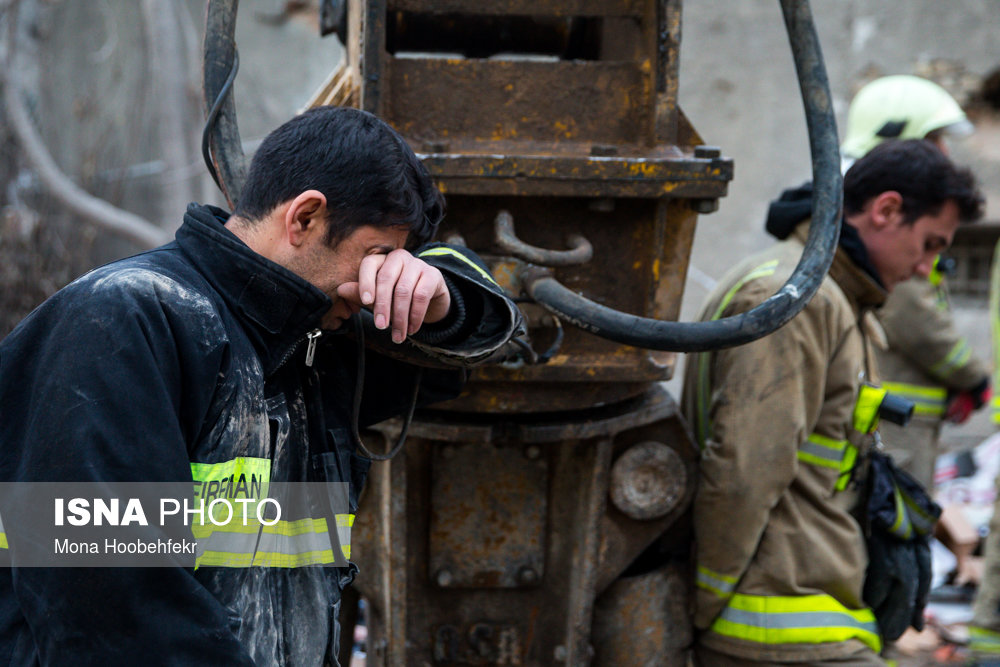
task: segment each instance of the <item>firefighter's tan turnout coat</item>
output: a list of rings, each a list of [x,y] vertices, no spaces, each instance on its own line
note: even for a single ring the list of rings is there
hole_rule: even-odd
[[[813,662],[855,655],[866,647],[877,653],[881,645],[874,616],[861,599],[867,558],[862,531],[851,512],[858,499],[857,471],[874,439],[869,432],[874,408],[858,401],[862,383],[876,383],[872,346],[879,329],[871,320],[870,309],[884,302],[885,292],[839,248],[829,274],[805,309],[777,332],[744,346],[688,357],[682,402],[701,449],[699,486],[694,502],[697,573],[694,621],[702,647],[750,660]],[[808,226],[804,223],[785,241],[735,267],[712,292],[702,314],[703,321],[745,312],[779,290],[799,260]]]
[[[877,315],[884,329],[889,346],[887,350],[877,352],[880,373],[885,387],[893,394],[912,401],[915,407],[912,420],[905,428],[886,423],[880,428],[887,450],[902,467],[912,474],[928,489],[932,489],[938,438],[945,414],[950,391],[971,391],[990,375],[985,363],[974,354],[967,339],[958,332],[952,317],[942,276],[932,273],[932,279],[916,276],[896,286]]]

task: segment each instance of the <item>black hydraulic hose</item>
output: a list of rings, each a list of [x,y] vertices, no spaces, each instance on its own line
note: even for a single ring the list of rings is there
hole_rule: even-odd
[[[205,153],[214,158],[217,183],[232,208],[236,204],[245,181],[246,165],[238,128],[231,78],[235,73],[237,59],[235,43],[235,30],[238,7],[238,0],[209,0],[207,11],[203,66],[203,92],[205,109],[209,120],[205,129]]]
[[[698,352],[735,346],[753,341],[775,331],[799,313],[813,296],[830,267],[837,245],[841,215],[842,187],[837,134],[827,76],[808,0],[780,0],[804,104],[809,134],[813,175],[812,222],[802,258],[784,286],[761,304],[744,313],[708,322],[668,322],[622,313],[584,298],[561,285],[545,271],[529,270],[521,277],[526,290],[533,299],[555,315],[600,337],[642,348],[683,352]]]

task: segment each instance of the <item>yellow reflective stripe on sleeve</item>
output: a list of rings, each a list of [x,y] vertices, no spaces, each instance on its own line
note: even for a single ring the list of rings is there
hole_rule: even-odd
[[[3,527],[2,517],[0,517],[0,549],[9,549],[9,546],[4,526]]]
[[[914,415],[920,416],[941,417],[945,413],[947,401],[947,390],[943,387],[915,385],[906,383],[886,382],[883,385],[890,394],[912,401],[914,405]]]
[[[696,579],[696,587],[709,591],[718,596],[724,598],[730,597],[735,589],[737,579],[720,573],[715,572],[703,566],[699,565],[697,568]]]
[[[966,339],[963,338],[958,341],[955,344],[945,357],[929,368],[931,374],[940,377],[947,377],[953,373],[962,366],[967,363],[971,356],[971,349]]]
[[[814,433],[807,438],[800,447],[797,454],[799,460],[816,465],[832,468],[840,470],[845,448],[847,444],[847,440],[836,440]]]
[[[990,401],[992,414],[992,421],[995,423],[1000,424],[1000,396],[993,396]],[[1000,391],[1000,388],[997,389]]]
[[[874,615],[870,609],[849,610],[829,595],[816,595],[789,597],[735,594],[718,618],[713,622],[710,631],[723,636],[766,645],[834,643],[854,639],[859,640],[876,652],[881,651],[881,643]]]
[[[969,642],[968,646],[970,650],[974,651],[997,654],[1000,655],[1000,633],[979,627],[970,625],[968,628],[969,634]]]
[[[697,359],[698,365],[696,395],[696,440],[700,449],[704,449],[705,444],[709,436],[708,432],[709,378],[709,353],[699,353]],[[744,285],[752,280],[774,274],[779,264],[778,260],[771,260],[751,270],[751,271],[740,279],[727,291],[710,319],[717,320],[738,292]]]
[[[861,433],[872,433],[878,425],[878,411],[887,392],[884,387],[875,387],[863,384],[860,388],[853,414],[853,425],[855,430]]]
[[[494,285],[497,285],[496,281],[490,274],[477,264],[463,254],[451,248],[443,247],[437,247],[420,252],[417,256],[421,258],[433,256],[450,256],[460,260],[472,268],[484,278]]]

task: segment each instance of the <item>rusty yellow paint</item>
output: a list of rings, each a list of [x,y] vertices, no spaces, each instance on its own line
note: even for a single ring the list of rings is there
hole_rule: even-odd
[[[569,360],[569,356],[564,354],[560,354],[553,357],[549,360],[548,364],[554,366],[565,365]]]
[[[642,265],[642,260],[638,260],[634,262],[632,266],[633,270],[637,270],[636,271],[640,269]]]
[[[642,176],[647,177],[654,176],[657,171],[657,165],[654,163],[642,160],[643,161],[635,161],[628,164],[629,171],[635,176]]]
[[[659,282],[660,278],[660,259],[658,258],[654,260],[652,265],[653,277],[654,282]]]

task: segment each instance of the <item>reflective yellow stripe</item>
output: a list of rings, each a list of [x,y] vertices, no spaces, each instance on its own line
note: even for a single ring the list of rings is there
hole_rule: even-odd
[[[957,342],[943,359],[930,367],[930,373],[939,377],[947,377],[960,367],[967,363],[971,355],[971,350],[967,341],[963,338]]]
[[[891,533],[904,540],[908,540],[912,535],[912,528],[906,508],[901,494],[898,488],[894,486],[893,492],[896,509],[896,519],[893,525],[888,529]]]
[[[856,402],[853,414],[854,429],[861,433],[872,433],[878,425],[878,410],[887,392],[885,388],[862,384]]]
[[[842,491],[846,489],[851,479],[851,475],[857,459],[858,451],[854,445],[848,442],[846,444],[844,456],[841,461],[840,472],[837,483],[835,487],[835,491]]]
[[[969,649],[975,651],[1000,654],[1000,633],[983,628],[969,625],[968,629],[969,633]]]
[[[709,353],[699,353],[698,358],[697,389],[696,394],[696,440],[700,449],[703,449],[708,438],[708,416],[709,370],[708,365]],[[717,320],[738,292],[744,285],[752,280],[774,274],[779,264],[778,260],[771,260],[751,270],[727,291],[710,319]]]
[[[443,247],[436,247],[419,253],[417,257],[444,256],[450,256],[458,259],[471,267],[492,284],[497,285],[493,277],[481,267],[463,254],[451,248]]]
[[[206,500],[206,504],[215,498],[262,498],[267,496],[272,461],[266,458],[248,457],[237,457],[228,461],[217,463],[191,462],[192,479],[195,483],[195,498],[202,498]]]
[[[845,448],[847,444],[847,440],[836,440],[814,433],[807,438],[797,452],[798,459],[805,462],[840,470]]]
[[[9,547],[6,534],[5,532],[0,534],[0,549],[8,549]]]
[[[932,285],[936,287],[941,285],[944,276],[939,267],[940,259],[940,255],[936,256],[930,272],[928,276],[928,280]]]
[[[254,521],[248,521],[245,527],[241,521],[225,526],[194,526],[193,530],[198,541],[198,553],[195,566],[242,567],[302,567],[310,565],[333,565],[336,561],[334,555],[327,522],[324,518],[306,518],[293,521],[280,521],[271,526],[258,524]],[[338,536],[344,557],[350,559],[350,527],[354,521],[354,515],[337,515]]]
[[[947,401],[947,390],[942,387],[935,387],[892,382],[886,382],[882,385],[892,394],[914,402],[914,414],[920,416],[941,417],[945,413]]]
[[[849,610],[829,595],[816,595],[789,597],[735,594],[718,618],[713,622],[710,631],[723,636],[766,645],[832,643],[857,638],[877,653],[882,649],[874,614],[869,609]]]
[[[733,592],[737,582],[736,578],[721,574],[713,571],[703,566],[699,565],[697,568],[696,579],[696,587],[709,591],[722,598],[728,598]]]
[[[900,494],[907,509],[908,518],[916,532],[921,535],[929,535],[933,529],[937,521],[937,517],[930,515],[910,496],[900,489]]]

